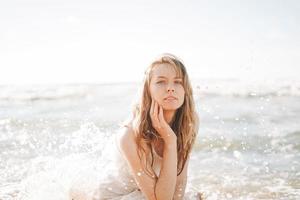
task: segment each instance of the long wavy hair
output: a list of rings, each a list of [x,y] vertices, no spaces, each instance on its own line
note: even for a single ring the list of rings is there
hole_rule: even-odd
[[[185,92],[184,101],[183,105],[177,109],[172,121],[171,128],[177,136],[177,167],[177,176],[181,174],[187,159],[193,147],[198,129],[198,118],[195,109],[192,87],[191,86],[186,69],[182,61],[172,54],[162,54],[155,60],[154,60],[146,70],[142,86],[140,90],[140,96],[137,103],[133,107],[133,117],[132,121],[133,127],[136,137],[136,142],[138,151],[138,155],[143,165],[144,171],[153,178],[158,178],[155,174],[153,170],[154,159],[153,156],[153,151],[152,147],[155,140],[159,138],[160,136],[152,125],[150,116],[151,98],[149,87],[152,76],[152,71],[158,64],[168,64],[173,66],[178,76],[182,78],[183,87]],[[148,151],[144,147],[150,148],[150,153],[147,154]]]

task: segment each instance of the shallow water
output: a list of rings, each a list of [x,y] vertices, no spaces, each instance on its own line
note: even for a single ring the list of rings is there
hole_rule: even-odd
[[[196,105],[201,121],[200,128],[190,164],[188,185],[189,191],[199,191],[204,193],[207,199],[300,199],[300,126],[299,122],[300,114],[300,84],[296,82],[285,82],[280,84],[276,82],[252,83],[246,84],[232,80],[214,80],[193,82]],[[46,191],[53,195],[58,187],[68,187],[68,180],[63,178],[54,183],[48,178],[52,176],[61,177],[67,177],[75,173],[78,168],[84,169],[87,163],[96,162],[109,136],[115,134],[121,122],[128,117],[133,100],[136,96],[138,84],[131,83],[125,84],[90,85],[25,86],[21,87],[0,86],[0,199],[21,199],[27,190]],[[45,190],[41,182],[47,180],[51,185],[51,190]],[[56,199],[64,199],[64,196],[57,196]],[[26,187],[29,181],[31,188]]]

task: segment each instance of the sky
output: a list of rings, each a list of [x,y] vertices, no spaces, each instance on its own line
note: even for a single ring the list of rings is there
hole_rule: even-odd
[[[235,78],[244,80],[259,79],[272,79],[277,78],[300,79],[300,1],[294,0],[229,0],[225,1],[221,0],[210,1],[198,0],[181,1],[175,0],[126,0],[93,1],[61,0],[13,0],[0,2],[0,84],[51,84],[119,82],[129,82],[142,80],[145,69],[159,54],[167,52],[177,55],[183,60],[191,79],[217,78],[228,79]]]

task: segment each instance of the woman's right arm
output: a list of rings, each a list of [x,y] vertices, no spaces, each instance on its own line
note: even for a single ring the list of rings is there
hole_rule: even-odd
[[[177,175],[177,142],[176,138],[171,138],[165,141],[164,149],[163,153],[163,157],[160,174],[155,187],[156,197],[157,195],[157,200],[172,200],[175,192],[176,187]]]
[[[138,186],[144,195],[148,200],[172,200],[175,190],[177,174],[177,164],[176,137],[171,137],[165,141],[165,146],[163,154],[163,159],[160,174],[157,180],[155,178],[148,175],[144,172],[143,164],[142,164],[137,152],[137,146],[135,140],[133,131],[131,127],[124,127],[121,131],[121,136],[119,142],[120,148],[123,153],[129,167]]]

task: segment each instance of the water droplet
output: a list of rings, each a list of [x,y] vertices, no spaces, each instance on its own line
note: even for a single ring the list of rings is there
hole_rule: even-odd
[[[235,158],[239,159],[241,157],[241,153],[238,151],[234,151],[233,154]]]
[[[214,119],[219,120],[221,118],[218,116],[214,116]]]
[[[269,173],[269,167],[265,167],[266,174],[267,173]]]

